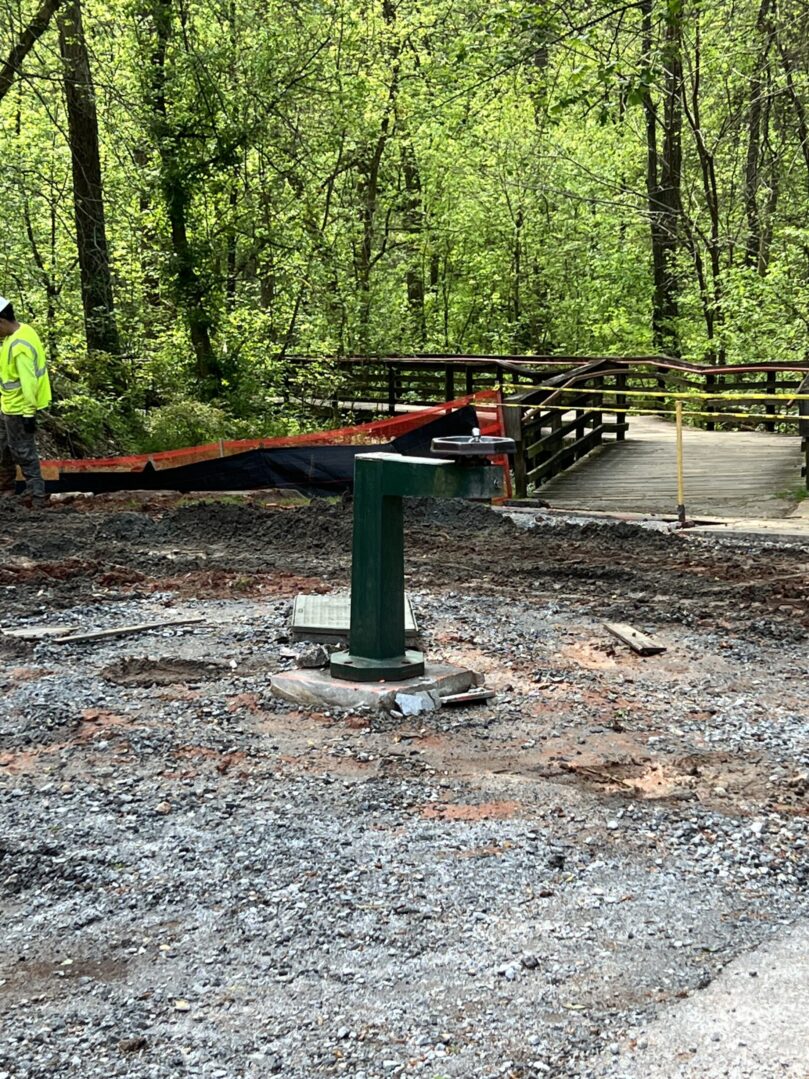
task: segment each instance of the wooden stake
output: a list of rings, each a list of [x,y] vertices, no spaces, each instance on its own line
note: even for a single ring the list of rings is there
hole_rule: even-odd
[[[666,651],[666,647],[628,624],[620,624],[604,622],[604,628],[612,635],[623,642],[639,655],[647,656],[661,653]]]

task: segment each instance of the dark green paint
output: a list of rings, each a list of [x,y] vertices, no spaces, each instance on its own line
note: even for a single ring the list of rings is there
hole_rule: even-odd
[[[445,460],[406,457],[382,453],[356,456],[355,463],[351,609],[349,653],[336,653],[331,660],[331,676],[356,681],[401,680],[424,673],[423,654],[405,649],[403,498],[410,497],[489,499],[502,489],[502,469],[489,465],[464,465]]]

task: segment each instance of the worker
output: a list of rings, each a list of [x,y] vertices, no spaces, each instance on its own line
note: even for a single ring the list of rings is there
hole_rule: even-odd
[[[51,391],[46,358],[42,342],[33,327],[16,321],[13,305],[4,297],[0,297],[0,496],[15,494],[16,484],[15,464],[19,466],[25,481],[24,501],[33,506],[43,506],[47,499],[36,444],[37,413],[51,402]]]

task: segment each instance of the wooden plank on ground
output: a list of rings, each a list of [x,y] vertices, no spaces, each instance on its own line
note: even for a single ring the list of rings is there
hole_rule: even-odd
[[[0,631],[3,635],[24,640],[41,640],[50,637],[58,637],[70,633],[75,627],[68,625],[46,625],[44,626],[28,626],[16,628],[3,628]]]
[[[628,624],[603,622],[604,628],[613,636],[620,640],[638,654],[644,656],[654,655],[667,651],[666,647]]]
[[[468,704],[481,703],[490,700],[496,696],[493,690],[482,688],[478,688],[440,698],[442,707],[447,706],[455,706]]]
[[[55,638],[56,643],[77,643],[104,639],[119,636],[130,635],[151,630],[200,623],[204,621],[203,617],[194,616],[185,618],[121,626],[109,629],[90,631],[86,633],[76,634]]]

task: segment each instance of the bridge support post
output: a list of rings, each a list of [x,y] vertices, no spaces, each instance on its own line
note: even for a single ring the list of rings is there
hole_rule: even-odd
[[[809,400],[799,400],[799,416],[798,427],[801,440],[801,448],[803,456],[802,472],[807,490],[809,491]],[[809,377],[806,377],[798,388],[798,395],[809,395]]]
[[[627,377],[626,373],[620,373],[615,376],[616,392],[616,409],[624,410],[627,406],[627,397],[625,393],[627,386]],[[620,411],[616,413],[616,431],[615,433],[616,441],[624,441],[628,424],[628,414],[624,411]]]
[[[513,459],[514,487],[514,493],[517,498],[527,498],[527,463],[526,458],[523,425],[523,410],[519,399],[513,397],[504,402],[503,415],[503,423],[505,435],[514,441],[516,448]]]

